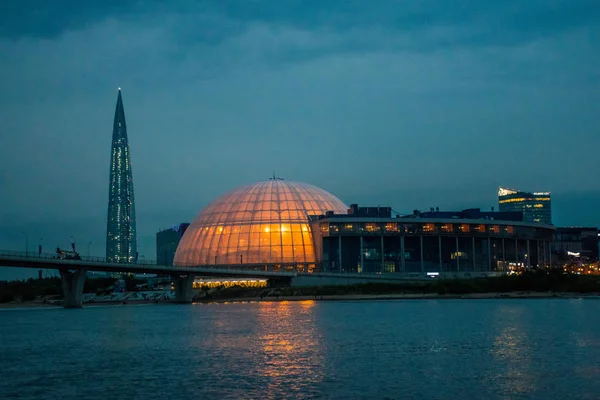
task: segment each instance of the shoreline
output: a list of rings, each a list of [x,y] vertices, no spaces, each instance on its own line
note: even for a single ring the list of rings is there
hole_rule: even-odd
[[[192,304],[236,303],[259,302],[334,301],[378,301],[401,300],[470,300],[511,299],[600,299],[600,293],[549,292],[507,292],[505,293],[482,293],[460,294],[434,294],[430,293],[420,294],[358,294],[336,295],[299,296],[259,297],[235,297],[211,299],[202,298],[195,300]],[[143,300],[134,300],[125,302],[117,301],[95,302],[84,303],[83,308],[89,307],[104,306],[151,305],[179,304],[172,300],[163,301]],[[18,303],[0,303],[0,309],[62,308],[61,304],[42,303],[33,301]]]
[[[113,301],[91,302],[87,302],[83,303],[83,308],[101,306],[113,306],[142,305],[158,304],[157,305],[174,303],[171,301],[161,301],[157,302],[153,300],[135,300],[131,301]],[[5,303],[0,303],[0,309],[7,309],[48,308],[63,308],[62,304],[44,303],[33,301],[29,302],[25,302],[17,303],[13,302]]]
[[[261,299],[260,297],[245,297],[214,299],[200,299],[193,302],[199,304],[222,303],[247,302],[273,302],[296,301],[352,301],[387,300],[471,300],[494,299],[548,299],[552,298],[561,299],[600,299],[600,293],[546,292],[508,292],[506,293],[482,293],[460,294],[433,294],[429,293],[421,294],[360,294],[336,295],[294,296],[265,297]]]

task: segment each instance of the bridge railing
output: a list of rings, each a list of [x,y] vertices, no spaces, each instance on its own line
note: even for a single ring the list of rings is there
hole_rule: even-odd
[[[6,250],[0,250],[0,257],[25,260],[38,261],[48,260],[67,264],[85,262],[104,266],[107,264],[137,267],[156,267],[162,270],[165,268],[175,268],[179,269],[184,268],[213,269],[231,271],[251,271],[297,273],[313,273],[315,264],[289,262],[230,264],[214,264],[180,263],[174,266],[160,265],[154,260],[137,260],[137,262],[125,263],[115,263],[110,261],[105,257],[93,257],[81,256],[77,259],[62,257],[55,253],[49,253],[29,252]]]
[[[17,258],[22,259],[52,260],[77,261],[106,264],[109,263],[115,263],[110,261],[105,257],[85,256],[81,256],[77,259],[65,257],[59,257],[57,253],[41,253],[32,251],[26,252],[22,251],[0,250],[0,256]],[[157,261],[153,260],[138,259],[137,261],[122,264],[132,264],[144,266],[145,265],[157,265]]]

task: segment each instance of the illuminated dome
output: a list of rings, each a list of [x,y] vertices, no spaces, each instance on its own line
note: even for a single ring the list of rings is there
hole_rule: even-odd
[[[277,263],[315,263],[315,255],[310,225],[308,221],[308,216],[324,214],[327,210],[337,213],[347,213],[347,206],[333,195],[317,187],[303,183],[287,181],[277,178],[239,188],[222,196],[203,209],[187,229],[177,249],[174,260],[175,265],[185,266],[218,264]]]

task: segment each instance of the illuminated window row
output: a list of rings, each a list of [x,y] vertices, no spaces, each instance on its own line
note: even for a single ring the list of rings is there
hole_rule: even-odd
[[[321,223],[319,226],[321,232],[333,234],[342,233],[419,233],[417,232],[430,233],[505,233],[512,234],[516,231],[514,226],[477,224],[460,224],[442,223],[436,224],[432,223],[416,224],[382,223],[360,223],[348,224],[326,223]]]

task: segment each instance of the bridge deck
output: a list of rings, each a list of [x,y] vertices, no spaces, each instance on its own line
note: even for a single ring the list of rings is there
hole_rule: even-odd
[[[134,273],[168,274],[173,275],[179,274],[183,275],[192,274],[206,276],[274,278],[292,277],[298,274],[294,271],[274,271],[268,269],[275,264],[255,264],[249,263],[244,265],[244,269],[227,265],[218,265],[170,266],[164,266],[151,263],[110,263],[103,259],[84,257],[80,260],[57,259],[55,255],[49,254],[26,253],[0,251],[0,267],[19,267],[41,269],[55,269],[82,270],[119,273],[119,272]],[[292,267],[296,264],[276,264],[281,268]]]
[[[236,266],[215,264],[215,265],[173,266],[156,265],[153,261],[139,263],[108,263],[105,258],[91,257],[84,257],[80,260],[57,259],[56,254],[43,254],[0,250],[0,267],[17,267],[41,269],[69,270],[74,271],[81,270],[120,273],[140,273],[178,275],[187,275],[191,274],[208,277],[236,277],[282,279],[290,279],[296,277],[303,277],[342,279],[361,281],[367,280],[371,282],[428,280],[432,279],[423,273],[387,273],[383,274],[327,272],[307,273],[295,267],[303,265],[294,263],[269,264],[259,263],[255,264],[251,263],[245,264],[243,270]],[[475,276],[479,273],[464,273],[468,277]],[[331,282],[324,281],[319,284],[330,284]],[[448,276],[453,279],[458,276]],[[281,271],[272,270],[276,268]]]

